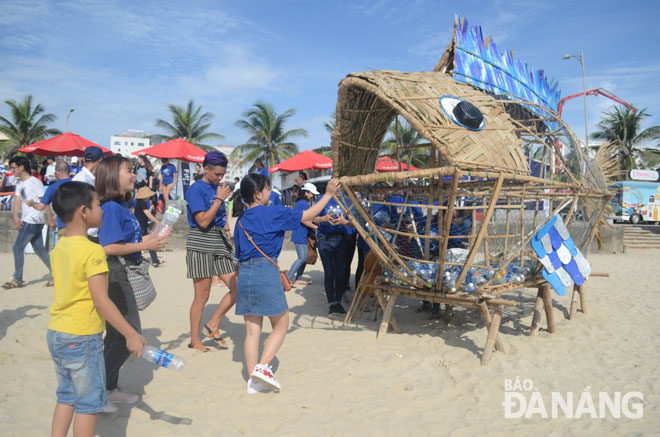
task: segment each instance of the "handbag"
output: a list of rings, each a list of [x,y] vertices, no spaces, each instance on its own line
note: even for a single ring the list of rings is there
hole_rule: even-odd
[[[134,294],[138,310],[142,311],[148,307],[156,298],[156,291],[152,281],[149,275],[149,264],[144,258],[138,265],[127,264],[123,256],[118,256],[120,262],[124,267],[126,271],[128,280]]]
[[[257,250],[276,267],[279,273],[282,285],[285,291],[289,291],[292,289],[292,285],[287,275],[288,270],[280,270],[279,266],[259,248],[253,240],[251,236],[246,232],[241,222],[239,220],[238,223],[248,239]]]
[[[318,258],[317,248],[318,244],[316,238],[307,236],[307,257],[306,264],[313,265],[315,264]]]

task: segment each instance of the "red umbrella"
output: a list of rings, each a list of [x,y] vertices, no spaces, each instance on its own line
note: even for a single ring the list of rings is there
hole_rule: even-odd
[[[204,161],[204,158],[207,152],[202,149],[183,139],[180,138],[169,141],[132,153],[134,155],[146,155],[158,158],[178,159],[190,162],[196,162],[200,163]]]
[[[269,168],[269,172],[284,171],[289,172],[313,169],[330,169],[333,165],[332,159],[310,150],[306,150],[278,164],[273,167]]]
[[[27,153],[31,153],[44,156],[75,156],[82,157],[84,153],[84,149],[90,146],[96,146],[101,148],[105,156],[113,155],[112,151],[71,132],[67,132],[51,138],[46,139],[18,149],[19,152]]]
[[[393,172],[400,171],[417,170],[419,169],[413,166],[409,166],[405,163],[401,163],[391,157],[383,156],[378,159],[375,170],[378,172]]]

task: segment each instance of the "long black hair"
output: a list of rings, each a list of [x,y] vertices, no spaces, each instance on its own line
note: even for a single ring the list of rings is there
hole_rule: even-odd
[[[254,198],[255,194],[261,191],[266,187],[270,187],[270,180],[264,176],[257,173],[250,173],[243,178],[241,182],[240,189],[241,196],[245,204],[248,205],[254,202]]]

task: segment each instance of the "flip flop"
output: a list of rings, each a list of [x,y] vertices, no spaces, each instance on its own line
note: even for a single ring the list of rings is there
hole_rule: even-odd
[[[20,288],[24,286],[25,285],[25,281],[17,281],[13,280],[7,282],[2,285],[2,288],[7,290],[16,288]]]
[[[205,335],[210,338],[217,344],[221,346],[226,347],[226,342],[219,334],[219,330],[217,329],[212,331],[208,326],[209,325],[205,324],[202,330]]]
[[[198,351],[204,353],[212,351],[204,345],[201,342],[195,345],[194,345],[191,343],[188,344],[188,348],[195,349]]]
[[[53,281],[52,279],[48,281],[45,285],[45,287],[50,287],[54,286],[54,279]]]

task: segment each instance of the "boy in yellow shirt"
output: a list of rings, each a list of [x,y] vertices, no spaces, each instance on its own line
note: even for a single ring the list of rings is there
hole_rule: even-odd
[[[57,404],[54,411],[51,432],[52,436],[66,436],[73,418],[73,432],[75,436],[94,436],[96,421],[96,414],[103,411],[107,401],[102,337],[106,320],[126,338],[127,347],[135,356],[140,356],[146,341],[125,319],[108,296],[107,276],[108,268],[103,247],[88,240],[87,229],[101,227],[103,213],[97,193],[91,185],[81,182],[70,181],[63,184],[55,191],[52,201],[53,209],[67,227],[66,236],[60,239],[51,253],[51,263],[54,281],[55,300],[50,309],[51,315],[47,335],[48,345],[55,367],[58,381]]]

